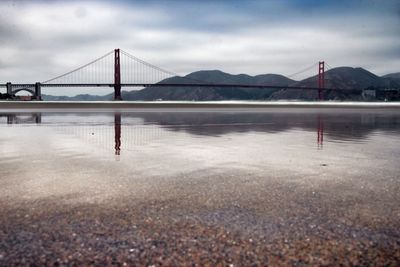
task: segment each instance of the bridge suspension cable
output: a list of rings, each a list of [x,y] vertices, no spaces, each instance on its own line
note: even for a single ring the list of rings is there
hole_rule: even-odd
[[[165,75],[172,76],[180,76],[180,75],[170,71],[163,69],[145,61],[134,56],[128,53],[123,50],[121,50],[121,53],[125,56],[137,63],[147,67],[165,74]]]
[[[121,56],[122,67],[121,71],[123,75],[122,78],[122,83],[129,84],[133,84],[137,83],[142,84],[155,84],[169,78],[176,77],[186,80],[191,84],[196,83],[207,83],[207,81],[203,81],[196,79],[185,77],[176,73],[159,67],[145,61],[135,56],[134,56],[123,50],[121,50],[122,58]]]
[[[292,78],[299,75],[300,74],[301,74],[315,68],[318,64],[317,62],[313,64],[312,65],[300,70],[301,71],[298,71],[292,74],[286,76],[286,77],[291,78]]]
[[[108,82],[112,82],[113,73],[111,72],[112,68],[112,63],[111,59],[114,51],[110,51],[104,55],[88,63],[73,70],[45,81],[41,84],[62,83],[84,83],[89,81],[87,80],[93,80],[89,78],[96,78],[95,82],[100,83],[98,82],[106,80]],[[110,72],[106,74],[106,70],[110,67]],[[111,77],[106,77],[110,75]],[[108,80],[107,78],[112,78]]]
[[[71,85],[78,84],[108,84],[112,85],[114,82],[115,60],[114,55],[114,51],[111,51],[106,54],[84,65],[63,74],[42,82],[42,84],[50,85],[53,84],[67,84]],[[155,84],[165,79],[178,76],[178,77],[182,77],[175,73],[156,66],[132,55],[122,50],[121,51],[120,64],[121,80],[121,84]]]
[[[326,61],[325,63],[326,69],[329,70],[333,69],[333,67],[331,67]]]
[[[64,86],[73,87],[73,85],[87,86],[112,86],[115,82],[114,78],[115,72],[115,64],[114,51],[110,51],[104,55],[88,63],[63,74],[47,80],[41,83],[46,86],[56,85],[57,86],[63,85]],[[120,72],[120,83],[126,86],[133,85],[154,85],[169,78],[176,77],[180,77],[187,81],[188,84],[211,83],[209,82],[182,76],[174,72],[161,68],[135,56],[125,51],[120,50],[119,64]]]

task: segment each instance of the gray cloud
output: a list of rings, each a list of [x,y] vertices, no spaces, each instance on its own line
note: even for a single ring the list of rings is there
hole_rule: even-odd
[[[319,5],[305,4],[298,1],[206,1],[201,3],[188,1],[138,2],[133,3],[106,1],[17,1],[18,2],[0,2],[0,82],[32,82],[45,80],[70,70],[118,47],[163,68],[183,74],[202,69],[221,69],[228,72],[253,74],[272,73],[291,74],[322,59],[326,60],[331,66],[358,66],[365,67],[379,75],[400,71],[400,25],[399,4],[395,1],[337,1]],[[74,94],[75,91],[59,91],[59,94]],[[311,72],[295,78],[302,78],[315,73]]]

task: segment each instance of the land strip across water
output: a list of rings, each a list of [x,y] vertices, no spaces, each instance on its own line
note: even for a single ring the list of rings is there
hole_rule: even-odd
[[[289,101],[229,101],[74,101],[76,102],[68,101],[0,101],[0,109],[60,109],[128,109],[188,109],[206,109],[210,110],[237,109],[258,109],[281,108],[334,108],[341,109],[346,108],[353,109],[362,109],[366,108],[371,109],[400,109],[400,102],[337,102],[333,101],[321,102]]]

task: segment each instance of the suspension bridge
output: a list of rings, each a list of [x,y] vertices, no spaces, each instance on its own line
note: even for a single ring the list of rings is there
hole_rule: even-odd
[[[34,100],[42,100],[42,94],[41,89],[45,87],[53,88],[66,87],[84,87],[88,88],[101,87],[114,87],[114,100],[122,100],[121,91],[121,87],[148,87],[152,86],[163,87],[209,87],[232,88],[249,88],[272,89],[289,89],[312,90],[318,91],[318,99],[323,100],[323,90],[343,90],[339,89],[325,88],[325,62],[321,61],[318,65],[318,83],[315,87],[293,86],[281,86],[270,84],[255,84],[213,83],[206,81],[196,80],[181,76],[173,72],[163,69],[138,58],[120,49],[116,49],[78,68],[48,80],[29,84],[23,83],[12,83],[0,84],[0,87],[6,87],[8,95],[13,96],[21,91],[29,92]],[[185,82],[176,83],[167,78],[178,77],[182,78]]]

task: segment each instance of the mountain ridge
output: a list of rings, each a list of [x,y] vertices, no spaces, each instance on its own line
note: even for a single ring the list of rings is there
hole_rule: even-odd
[[[222,88],[217,86],[213,87],[187,86],[176,87],[164,86],[150,86],[140,90],[128,91],[123,91],[122,96],[124,100],[142,100],[146,101],[163,100],[191,100],[195,101],[216,100],[270,100],[289,99],[312,100],[316,99],[318,92],[309,90],[295,89],[267,88],[267,89],[227,87]],[[400,88],[400,72],[379,76],[365,69],[358,67],[336,67],[325,72],[325,88],[335,88],[345,89],[342,91],[328,91],[324,94],[326,99],[347,100],[358,100],[359,98],[349,92],[353,89],[382,88]],[[160,81],[160,84],[171,83],[180,84],[189,82],[193,84],[205,82],[209,83],[259,85],[265,84],[279,86],[317,87],[318,75],[312,76],[299,81],[294,80],[279,74],[261,74],[252,76],[247,74],[231,74],[218,70],[200,70],[188,74],[182,77],[173,77]],[[112,100],[114,94],[109,94],[101,96],[95,95],[83,94],[71,97],[43,95],[43,100],[78,101],[80,100],[85,101]]]

